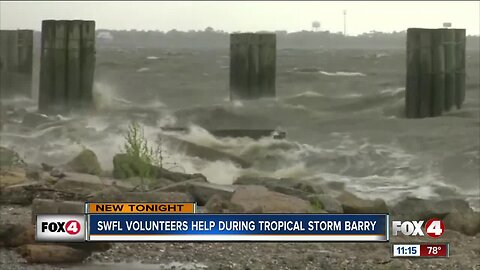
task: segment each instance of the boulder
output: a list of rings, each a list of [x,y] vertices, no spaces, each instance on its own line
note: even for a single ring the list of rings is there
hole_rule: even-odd
[[[44,187],[44,185],[38,182],[28,182],[6,187],[0,189],[0,203],[8,204],[30,205],[35,197],[37,190]]]
[[[190,192],[190,188],[192,183],[197,182],[205,182],[205,179],[203,178],[195,178],[193,179],[187,180],[182,182],[176,183],[157,189],[156,190],[156,191],[171,192]]]
[[[150,192],[127,192],[123,194],[126,202],[195,202],[194,198],[187,193],[173,192],[166,192],[152,191]]]
[[[311,204],[327,212],[328,213],[344,213],[343,208],[341,203],[330,195],[326,194],[312,194],[308,196],[308,198]]]
[[[26,244],[30,244],[35,243],[35,229],[33,224],[10,224],[0,223],[0,247],[18,247]]]
[[[102,189],[87,196],[87,201],[92,202],[122,202],[124,199],[123,192],[121,190],[114,186],[107,186]]]
[[[209,199],[205,206],[205,212],[210,213],[241,213],[246,211],[240,206],[235,204],[234,204],[220,195],[219,194],[215,194]]]
[[[223,198],[229,200],[235,190],[235,186],[229,185],[222,185],[206,182],[205,182],[203,178],[196,178],[190,180],[166,186],[157,190],[157,191],[170,192],[180,192],[187,193],[191,194],[196,202],[200,205],[205,205],[210,198],[215,195],[218,195]]]
[[[422,220],[433,218],[437,218],[442,219],[450,213],[467,213],[472,211],[468,203],[461,199],[431,199],[427,200],[418,198],[408,197],[398,203],[393,207],[392,212],[394,216],[405,219]]]
[[[262,186],[248,185],[246,186],[239,186],[235,191],[230,201],[234,204],[239,206],[246,212],[275,213],[305,213],[313,211],[308,201],[292,196],[268,190],[268,189]]]
[[[11,166],[24,164],[24,162],[20,157],[18,153],[8,148],[1,146],[0,147],[0,167],[9,167]]]
[[[237,178],[235,182],[236,185],[260,185],[265,187],[272,191],[278,192],[284,194],[298,197],[307,200],[309,195],[314,194],[319,194],[323,193],[323,189],[320,183],[312,181],[302,181],[296,180],[289,178],[279,178],[281,179],[266,177],[242,176]]]
[[[453,212],[448,214],[443,220],[446,228],[457,231],[470,236],[474,236],[480,232],[480,213],[472,211],[466,212]]]
[[[342,204],[343,212],[347,214],[365,214],[384,213],[388,213],[389,210],[384,200],[379,199],[371,200],[362,199],[351,193],[346,191],[344,191],[341,195],[335,198]]]
[[[108,186],[115,186],[121,190],[132,190],[134,186],[129,183],[122,181],[116,181],[112,179],[105,178],[101,178],[97,176],[88,174],[75,173],[71,172],[66,172],[62,174],[62,177],[52,186],[55,190],[74,193],[86,195],[89,195],[95,192],[103,189]]]
[[[190,183],[189,193],[194,197],[196,202],[200,205],[205,205],[209,201],[211,197],[215,195],[227,200],[231,198],[236,188],[235,186],[229,185],[222,185],[205,182],[201,182],[195,181]]]
[[[90,255],[90,252],[88,252],[63,245],[49,244],[29,244],[17,248],[17,252],[29,263],[34,264],[49,264],[80,263]]]
[[[40,181],[43,175],[43,171],[41,167],[37,165],[30,164],[26,167],[25,171],[25,175],[27,178],[28,179],[32,181]]]
[[[66,165],[67,170],[75,172],[96,175],[101,175],[102,170],[96,155],[93,151],[86,149],[79,154],[69,162]]]
[[[20,184],[26,182],[27,180],[26,174],[24,170],[20,168],[10,168],[8,169],[4,169],[0,170],[0,188],[4,187],[8,187],[8,186]],[[2,158],[1,155],[1,149],[0,152],[0,158]]]
[[[224,208],[225,208],[225,199],[223,198],[219,195],[215,195],[211,197],[205,205],[207,212],[212,213],[222,213]]]
[[[113,187],[108,187],[103,190],[92,195],[88,197],[87,201],[92,202],[195,202],[194,198],[190,194],[183,192],[168,192],[160,191],[138,192],[123,192]]]
[[[76,201],[57,201],[49,199],[34,199],[32,203],[32,223],[36,223],[36,215],[41,214],[85,214],[85,206],[84,202]]]
[[[171,180],[164,178],[160,178],[156,179],[150,180],[148,186],[149,190],[153,190],[161,188],[166,187],[175,183]],[[134,179],[129,178],[127,181],[131,183],[139,183],[141,182],[139,178],[138,177],[134,177],[136,178]]]

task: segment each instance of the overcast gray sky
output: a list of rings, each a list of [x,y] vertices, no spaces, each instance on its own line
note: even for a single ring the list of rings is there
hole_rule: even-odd
[[[0,6],[0,29],[24,28],[40,30],[42,19],[81,19],[96,20],[97,29],[117,29],[160,30],[167,31],[172,29],[183,30],[200,30],[209,26],[230,32],[234,31],[285,30],[289,31],[310,30],[312,21],[320,20],[322,29],[335,32],[343,30],[343,10],[347,10],[347,34],[354,35],[374,30],[386,32],[401,31],[411,27],[437,28],[442,26],[442,22],[452,22],[453,27],[466,28],[468,35],[478,35],[480,31],[480,1],[434,1],[426,2],[406,1],[402,2],[380,1],[323,2],[273,1],[266,2],[254,1],[222,2],[214,1],[142,2],[128,2],[124,1],[114,2],[56,2],[27,2],[1,1]]]

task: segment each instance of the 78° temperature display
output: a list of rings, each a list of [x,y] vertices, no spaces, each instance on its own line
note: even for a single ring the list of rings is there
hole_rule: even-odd
[[[449,244],[447,243],[436,244],[432,243],[419,243],[415,244],[392,244],[392,257],[449,257]]]

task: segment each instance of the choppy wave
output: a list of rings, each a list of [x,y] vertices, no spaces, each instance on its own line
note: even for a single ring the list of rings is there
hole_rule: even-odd
[[[317,91],[307,91],[280,98],[256,101],[239,101],[200,107],[191,107],[171,112],[160,100],[153,100],[140,106],[117,95],[116,91],[107,85],[96,84],[98,116],[73,115],[58,117],[58,123],[41,129],[25,130],[12,128],[0,133],[1,145],[10,145],[30,162],[60,164],[73,157],[85,147],[95,151],[104,170],[112,170],[112,157],[121,151],[128,126],[130,120],[140,121],[144,125],[146,138],[151,142],[158,142],[158,134],[168,134],[189,142],[237,156],[252,163],[251,168],[242,168],[230,161],[224,160],[208,160],[178,152],[175,147],[166,143],[162,146],[168,154],[168,164],[172,164],[172,169],[192,173],[202,173],[212,182],[231,185],[239,176],[250,175],[323,181],[344,182],[347,188],[362,197],[383,198],[391,202],[409,195],[425,198],[439,196],[438,190],[448,189],[469,199],[474,206],[480,207],[475,188],[464,188],[451,180],[456,178],[468,183],[478,180],[478,140],[461,142],[465,147],[435,160],[432,153],[413,151],[404,146],[417,143],[419,136],[416,130],[428,125],[438,127],[446,123],[433,119],[407,122],[395,118],[384,120],[385,116],[395,116],[404,103],[405,88],[390,88],[368,93],[354,92],[342,92],[335,96],[329,96]],[[287,130],[287,140],[278,140],[267,137],[257,140],[249,138],[217,138],[208,132],[208,128],[276,128],[283,125]],[[407,135],[389,140],[376,141],[375,136],[382,133],[397,135],[386,127],[376,125],[387,121],[394,129],[398,124]],[[428,133],[421,134],[433,144],[435,138],[442,143],[449,135],[423,129]],[[180,133],[162,131],[163,126],[187,127],[189,131]],[[449,171],[464,170],[450,176],[439,163],[450,164]],[[454,121],[465,121],[465,126],[471,125],[468,118]],[[25,103],[25,100],[17,100],[10,103]]]

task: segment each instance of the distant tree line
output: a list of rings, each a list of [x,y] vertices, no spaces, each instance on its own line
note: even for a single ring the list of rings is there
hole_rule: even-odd
[[[125,30],[119,30],[97,29],[97,48],[103,48],[113,47],[118,48],[162,48],[171,49],[175,48],[180,49],[229,49],[229,33],[219,30],[215,30],[208,26],[205,30],[201,31],[189,30],[191,31],[180,31],[173,29],[167,32],[159,31]],[[277,47],[280,49],[319,49],[323,48],[330,49],[405,49],[406,45],[406,31],[387,33],[373,31],[356,36],[345,36],[340,32],[335,33],[327,31],[302,31],[298,32],[276,31],[277,37]],[[467,36],[467,50],[479,50],[480,47],[479,36]],[[36,33],[36,39],[39,45],[40,39],[40,33]]]

